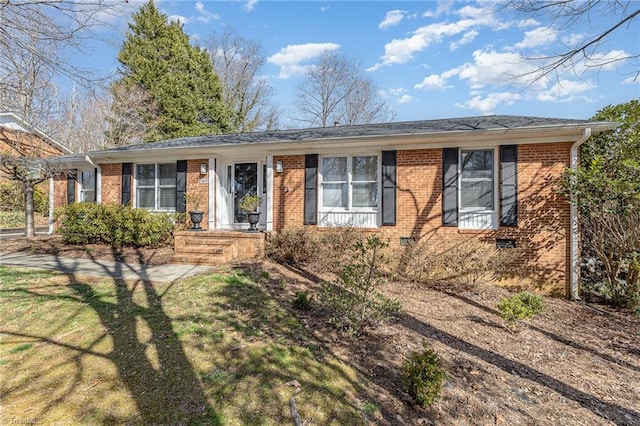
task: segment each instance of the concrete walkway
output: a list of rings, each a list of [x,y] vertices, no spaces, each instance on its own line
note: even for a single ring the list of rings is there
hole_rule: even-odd
[[[170,282],[193,275],[211,271],[210,267],[202,266],[171,264],[154,266],[78,258],[72,258],[49,255],[34,255],[23,253],[0,254],[0,265],[49,270],[79,276],[85,276],[132,280],[143,280],[153,282]]]

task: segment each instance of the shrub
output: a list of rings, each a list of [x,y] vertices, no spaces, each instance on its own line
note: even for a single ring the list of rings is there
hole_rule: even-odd
[[[516,261],[521,254],[521,250],[516,248],[502,249],[497,248],[495,244],[477,239],[465,241],[458,241],[447,244],[434,244],[431,240],[411,245],[406,249],[400,264],[401,268],[400,273],[409,279],[425,283],[457,280],[470,285],[476,285],[484,279],[497,279],[517,275]]]
[[[25,215],[23,212],[15,211],[0,211],[0,228],[4,229],[11,228],[19,228],[24,227],[25,223]]]
[[[404,362],[402,366],[402,377],[405,388],[418,404],[424,407],[430,406],[440,395],[444,383],[446,379],[446,374],[442,366],[442,361],[439,355],[435,350],[425,347],[420,351],[415,351],[410,354]]]
[[[497,307],[501,317],[509,323],[513,323],[520,320],[532,318],[533,316],[542,312],[545,308],[545,304],[542,297],[526,291],[515,294],[510,297],[503,298],[500,302]]]
[[[295,266],[301,266],[311,262],[318,256],[319,245],[317,237],[314,232],[305,227],[286,228],[277,233],[272,234],[265,244],[265,255],[269,258],[277,262]]]
[[[370,236],[364,241],[357,242],[353,247],[354,255],[350,263],[343,267],[343,271],[334,282],[324,283],[320,301],[330,310],[330,322],[349,335],[359,335],[365,328],[374,326],[385,321],[392,315],[402,309],[399,301],[390,299],[375,290],[384,280],[379,268],[386,262],[381,251],[388,245],[375,236]]]
[[[145,210],[111,204],[104,205],[89,203],[75,203],[62,207],[56,214],[60,224],[58,231],[62,236],[64,242],[68,244],[81,244],[106,243],[117,249],[124,247],[154,247],[166,244],[172,235],[174,223],[173,215],[166,213],[153,213]]]
[[[24,192],[20,183],[16,181],[5,181],[0,183],[0,210],[5,211],[19,211],[23,212],[25,208],[25,197]],[[49,204],[48,196],[39,188],[35,186],[33,196],[33,207],[35,212],[43,214],[48,212]]]
[[[353,250],[356,244],[363,241],[365,238],[364,233],[358,227],[348,226],[335,226],[324,228],[318,232],[319,247],[318,248],[318,261],[319,265],[323,270],[335,273],[339,273],[343,265],[349,261],[353,255]]]
[[[292,305],[294,309],[303,310],[309,310],[311,307],[313,296],[309,295],[309,291],[296,291]]]

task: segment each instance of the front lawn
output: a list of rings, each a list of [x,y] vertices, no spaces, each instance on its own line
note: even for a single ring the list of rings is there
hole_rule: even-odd
[[[231,270],[215,275],[194,277],[170,284],[105,280],[78,280],[70,276],[0,267],[0,331],[2,340],[0,347],[0,402],[3,419],[73,424],[292,424],[290,398],[294,397],[300,416],[310,424],[360,424],[366,419],[357,374],[349,366],[317,347],[301,323],[264,291],[256,280],[241,270]]]

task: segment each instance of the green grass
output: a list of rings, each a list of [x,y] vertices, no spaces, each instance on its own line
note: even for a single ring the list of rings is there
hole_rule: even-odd
[[[355,370],[331,356],[322,355],[319,343],[309,336],[300,321],[264,291],[259,282],[269,274],[259,273],[257,280],[240,270],[231,270],[227,273],[189,278],[172,284],[127,283],[110,280],[76,280],[68,276],[0,267],[0,375],[7,378],[0,385],[0,402],[8,418],[17,418],[27,411],[47,423],[61,421],[73,424],[255,424],[272,425],[293,423],[288,401],[293,395],[302,418],[310,424],[363,424],[376,405],[364,406],[360,403],[362,388]],[[300,392],[285,383],[296,379],[301,385]]]

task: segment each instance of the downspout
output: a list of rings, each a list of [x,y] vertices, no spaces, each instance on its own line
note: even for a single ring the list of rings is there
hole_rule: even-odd
[[[570,216],[571,227],[570,248],[571,267],[570,288],[570,294],[571,300],[580,300],[579,291],[580,250],[579,245],[579,218],[576,195],[571,193]],[[579,162],[579,150],[581,145],[591,137],[591,128],[584,128],[582,137],[571,145],[570,153],[571,169],[577,173]]]
[[[101,199],[101,186],[102,188],[101,181],[102,173],[100,165],[94,163],[90,157],[89,156],[85,156],[85,160],[95,168],[97,172],[95,177],[96,181],[96,193],[95,195],[97,204],[101,204],[102,200]]]
[[[49,193],[48,226],[48,230],[47,234],[52,235],[54,231],[54,178],[50,176],[49,181]]]

